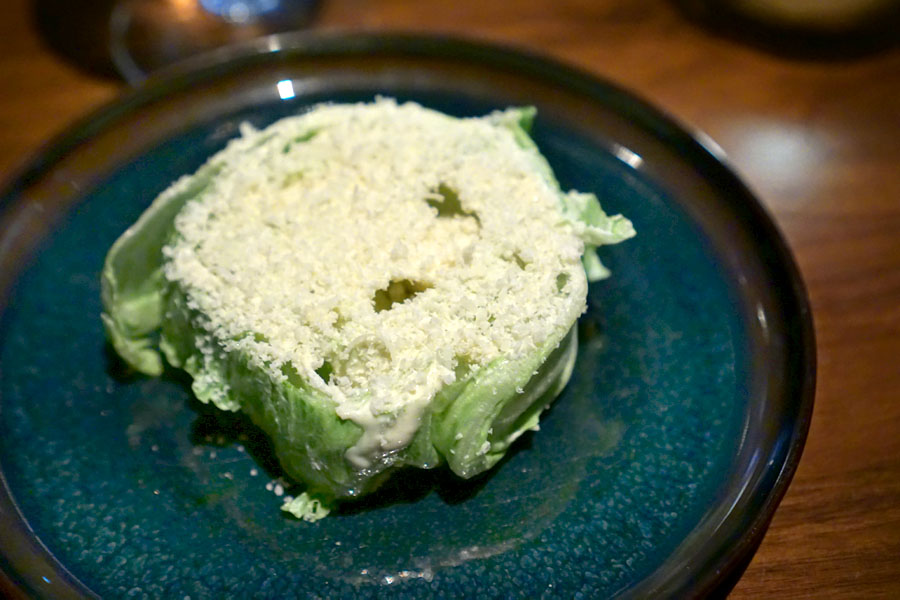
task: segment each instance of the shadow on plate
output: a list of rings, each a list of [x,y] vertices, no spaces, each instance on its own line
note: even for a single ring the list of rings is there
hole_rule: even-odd
[[[353,515],[394,505],[417,503],[433,492],[446,504],[455,505],[473,498],[507,462],[520,452],[530,448],[532,433],[526,432],[493,468],[468,480],[458,477],[445,464],[433,469],[404,468],[395,472],[376,490],[360,499],[343,501],[333,515]],[[191,377],[186,372],[168,367],[161,377],[178,385],[187,397],[187,407],[195,416],[190,428],[189,441],[192,446],[223,448],[242,445],[257,467],[272,480],[291,481],[280,464],[268,435],[251,421],[245,413],[224,411],[196,399],[191,389]],[[107,362],[107,373],[117,382],[125,385],[145,377],[130,369],[107,341],[104,350]],[[288,493],[296,494],[302,491],[302,484],[289,485]]]

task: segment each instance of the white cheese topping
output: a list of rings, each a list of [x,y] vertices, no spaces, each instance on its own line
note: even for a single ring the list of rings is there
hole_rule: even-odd
[[[246,350],[274,379],[284,379],[282,368],[288,365],[334,400],[337,414],[361,425],[366,433],[348,457],[362,469],[378,456],[406,446],[415,432],[422,412],[440,389],[456,380],[458,368],[477,369],[500,357],[516,358],[535,349],[554,333],[570,327],[584,309],[587,285],[580,259],[584,245],[561,214],[559,191],[541,173],[535,153],[518,146],[511,131],[489,118],[459,120],[418,106],[381,99],[371,104],[322,106],[259,131],[244,125],[241,136],[210,160],[222,168],[202,197],[188,203],[176,218],[176,240],[165,249],[165,276],[183,289],[191,305],[205,315],[209,335],[226,350]]]

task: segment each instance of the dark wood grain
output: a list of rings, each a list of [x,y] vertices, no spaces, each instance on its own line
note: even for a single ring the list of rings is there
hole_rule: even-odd
[[[814,313],[819,361],[816,407],[808,442],[798,473],[758,553],[733,592],[733,598],[900,598],[900,176],[900,50],[887,51],[854,60],[817,61],[785,58],[712,34],[690,23],[669,3],[649,0],[521,0],[513,4],[475,0],[420,2],[393,0],[326,0],[319,15],[318,28],[397,29],[455,33],[539,50],[628,87],[690,126],[706,132],[724,148],[734,165],[772,213],[794,251],[809,290]],[[6,0],[0,30],[0,173],[5,175],[56,132],[118,93],[123,84],[88,75],[52,52],[36,32],[27,0]]]

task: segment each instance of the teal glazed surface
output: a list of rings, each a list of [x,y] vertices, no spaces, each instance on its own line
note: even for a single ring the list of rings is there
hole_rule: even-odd
[[[117,598],[321,597],[326,598],[511,598],[598,598],[630,591],[659,570],[727,494],[748,420],[752,364],[744,294],[695,217],[652,176],[623,162],[615,153],[615,142],[583,135],[575,122],[538,114],[533,135],[565,187],[597,192],[606,211],[626,213],[638,231],[636,239],[600,251],[613,277],[591,285],[587,310],[579,324],[579,356],[571,382],[541,422],[540,431],[524,436],[498,468],[471,481],[461,481],[442,469],[400,474],[372,497],[314,524],[298,521],[278,510],[282,500],[266,486],[281,475],[265,438],[239,415],[223,414],[193,401],[185,377],[173,371],[158,379],[127,376],[105,342],[100,321],[99,274],[106,251],[155,196],[181,174],[191,172],[235,134],[241,120],[262,126],[321,100],[348,101],[389,94],[458,115],[477,115],[502,106],[505,99],[435,89],[411,89],[361,83],[339,91],[299,93],[289,100],[270,99],[189,124],[95,178],[41,240],[10,289],[0,321],[0,468],[11,496],[34,535],[59,564],[18,576],[31,594],[53,597],[57,578],[78,593]]]

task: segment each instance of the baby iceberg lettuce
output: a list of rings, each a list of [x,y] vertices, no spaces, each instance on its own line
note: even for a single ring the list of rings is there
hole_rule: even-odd
[[[276,455],[288,476],[306,485],[306,491],[283,508],[308,521],[323,517],[336,501],[369,493],[399,467],[433,468],[443,463],[464,479],[493,467],[522,433],[537,426],[539,416],[569,380],[576,354],[575,321],[585,308],[588,280],[606,275],[594,249],[635,235],[629,220],[606,215],[592,194],[564,193],[528,133],[535,110],[511,109],[480,118],[458,119],[412,104],[380,99],[370,104],[323,105],[259,131],[244,125],[240,136],[193,174],[179,179],[111,247],[102,274],[103,325],[115,350],[135,371],[160,376],[164,361],[189,373],[196,398],[228,411],[242,410],[271,437]]]

